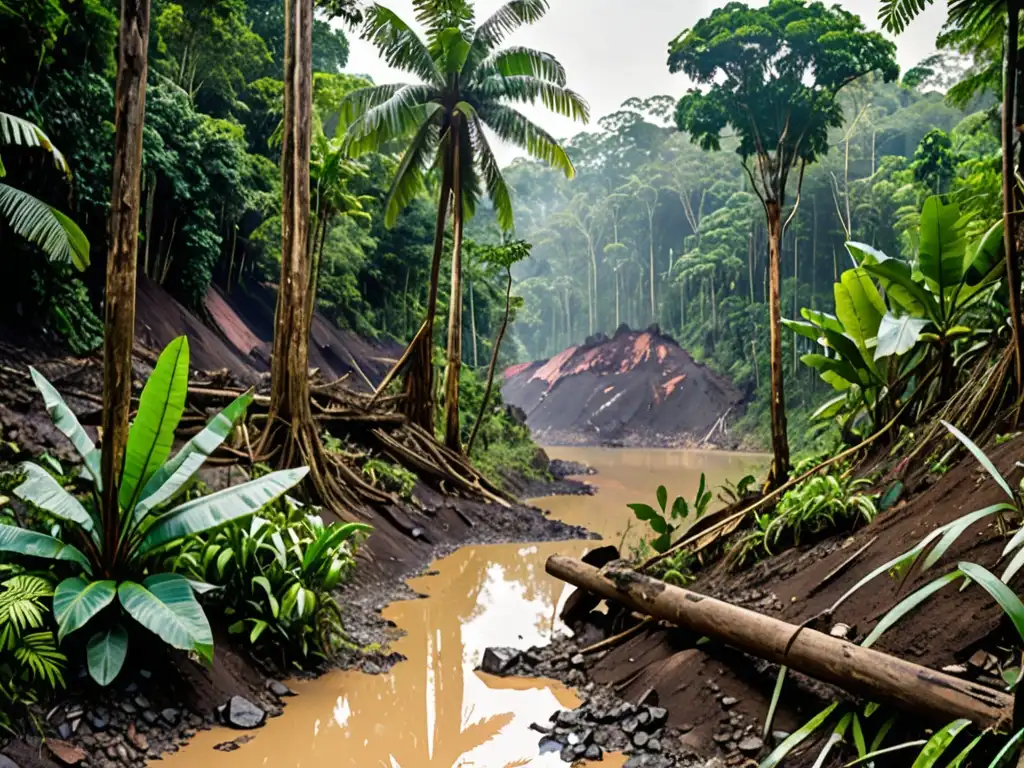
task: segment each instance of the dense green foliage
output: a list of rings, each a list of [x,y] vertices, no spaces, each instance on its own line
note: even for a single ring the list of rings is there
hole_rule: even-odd
[[[251,391],[238,398],[171,457],[174,434],[184,408],[188,382],[188,344],[182,336],[164,350],[140,397],[138,412],[131,427],[114,509],[103,508],[100,492],[100,453],[54,387],[34,369],[32,374],[56,427],[68,437],[84,464],[83,479],[89,480],[90,492],[84,499],[72,494],[38,463],[22,464],[23,481],[13,493],[49,519],[49,533],[18,525],[0,525],[0,551],[28,561],[56,561],[64,577],[53,592],[53,610],[60,642],[83,627],[92,629],[86,651],[90,675],[103,686],[114,681],[128,654],[129,628],[139,625],[175,648],[194,652],[212,662],[213,638],[209,623],[193,592],[204,590],[178,574],[160,567],[159,554],[189,537],[251,515],[299,483],[307,469],[281,471],[174,506],[206,459],[227,437],[251,400]]]

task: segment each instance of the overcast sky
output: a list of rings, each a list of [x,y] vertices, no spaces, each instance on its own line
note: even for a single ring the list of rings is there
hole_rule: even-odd
[[[523,28],[505,42],[537,48],[555,55],[567,70],[569,85],[590,102],[593,123],[600,117],[616,110],[629,97],[668,94],[678,98],[689,85],[684,75],[670,75],[666,64],[668,42],[716,7],[725,4],[725,0],[550,0],[551,9],[539,23]],[[945,18],[945,1],[938,0],[897,40],[899,65],[905,70],[934,51],[934,40]],[[370,75],[376,83],[407,82],[414,78],[386,66],[372,46],[350,33],[351,50],[348,71]],[[543,127],[561,139],[579,132],[580,125],[549,113],[539,106],[523,110]],[[880,0],[840,0],[840,6],[859,14],[872,29],[880,28],[876,19]],[[412,0],[379,0],[413,25]],[[478,24],[502,4],[504,0],[475,0]],[[504,163],[521,153],[511,147],[496,148]]]

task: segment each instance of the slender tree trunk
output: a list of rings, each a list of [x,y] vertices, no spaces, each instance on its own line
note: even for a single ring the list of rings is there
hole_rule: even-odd
[[[755,249],[754,241],[755,227],[752,225],[748,238],[748,276],[749,298],[750,304],[754,305],[754,265],[755,261],[754,257]]]
[[[1017,249],[1016,214],[1017,202],[1014,154],[1015,116],[1017,100],[1017,73],[1019,53],[1019,19],[1021,8],[1021,0],[1008,0],[1008,23],[1005,55],[1006,59],[1002,124],[1003,162],[1002,172],[1003,188],[1004,238],[1010,321],[1015,360],[1015,376],[1018,398],[1024,395],[1024,331],[1022,327],[1020,298],[1021,282]]]
[[[151,276],[149,259],[151,235],[153,218],[156,188],[157,182],[157,177],[155,172],[151,172],[147,174],[146,195],[143,270],[146,276]]]
[[[456,114],[452,120],[451,128],[453,196],[453,251],[451,271],[451,287],[449,303],[449,318],[447,348],[447,365],[445,383],[446,424],[445,443],[448,448],[458,452],[462,451],[459,414],[459,391],[462,343],[462,287],[461,283],[462,263],[461,257],[463,221],[462,198],[460,171],[460,118]]]
[[[588,244],[590,260],[590,268],[588,276],[588,296],[590,300],[589,311],[589,335],[593,335],[595,331],[595,313],[597,298],[597,267],[596,250],[592,238],[588,235]]]
[[[471,455],[474,443],[486,411],[492,389],[494,376],[499,356],[500,347],[506,332],[510,313],[512,280],[510,268],[507,273],[506,299],[503,319],[492,348],[492,354],[488,370],[487,380],[480,408],[466,447],[466,455]]]
[[[313,10],[311,0],[285,0],[284,121],[282,152],[282,267],[275,318],[275,329],[272,354],[271,397],[268,425],[282,422],[288,425],[290,436],[281,464],[289,465],[303,459],[294,455],[296,436],[313,421],[310,405],[309,376],[309,305],[313,300],[310,291],[313,278],[312,249],[310,239],[310,183],[309,170],[311,147],[312,107],[311,47]]]
[[[102,491],[102,514],[105,535],[104,550],[108,557],[115,557],[120,537],[118,497],[119,485],[128,435],[132,388],[132,355],[134,332],[138,236],[140,214],[142,150],[148,58],[150,0],[121,0],[118,51],[118,66],[115,90],[115,126],[111,204],[108,226],[109,245],[106,277],[104,351],[104,397],[101,465]]]
[[[787,480],[789,468],[789,451],[787,435],[783,375],[780,299],[782,224],[780,202],[770,199],[766,204],[769,246],[769,293],[771,404],[771,426],[773,462],[769,481],[772,487],[777,487]]]
[[[649,230],[649,248],[650,294],[650,315],[652,323],[656,321],[655,274],[654,253],[653,214],[651,211],[648,216]]]
[[[616,320],[615,325],[617,331],[621,323],[620,314],[619,276],[618,269],[615,272],[615,314]]]
[[[799,306],[798,302],[799,286],[798,260],[799,248],[799,236],[794,236],[794,282],[793,305],[793,319],[799,318]],[[798,360],[797,341],[796,334],[792,334],[793,358],[792,364],[794,376],[798,373]]]
[[[473,364],[474,369],[479,368],[478,355],[478,346],[474,294],[473,282],[469,280],[468,285],[472,342]]]

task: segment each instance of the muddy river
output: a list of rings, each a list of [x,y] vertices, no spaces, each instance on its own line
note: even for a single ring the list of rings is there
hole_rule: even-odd
[[[545,642],[555,632],[564,631],[556,615],[570,588],[544,573],[545,558],[556,552],[578,556],[601,542],[591,541],[466,547],[432,565],[436,574],[410,580],[410,586],[427,599],[398,602],[386,608],[383,615],[407,633],[392,647],[408,658],[385,675],[368,675],[353,671],[331,673],[315,681],[289,683],[300,695],[289,700],[284,716],[271,720],[236,752],[213,751],[215,745],[238,737],[238,731],[201,732],[187,748],[159,763],[170,768],[420,768],[564,766],[556,753],[538,754],[538,734],[528,729],[531,722],[545,722],[552,711],[579,704],[571,689],[548,680],[499,679],[474,671],[488,645],[527,647]],[[585,479],[598,487],[596,496],[564,496],[535,500],[536,504],[567,523],[585,526],[617,545],[640,533],[625,505],[639,500],[654,503],[656,486],[665,483],[671,496],[693,497],[702,471],[713,486],[763,469],[766,460],[759,456],[718,452],[631,449],[555,448],[548,452],[556,458],[586,462],[599,472]],[[625,758],[608,754],[602,765],[620,766]]]

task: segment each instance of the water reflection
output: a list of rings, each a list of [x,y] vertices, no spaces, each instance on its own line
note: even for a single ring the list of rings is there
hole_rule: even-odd
[[[371,676],[353,672],[335,672],[313,682],[291,683],[300,696],[290,700],[284,716],[270,721],[251,743],[231,753],[212,752],[213,745],[237,737],[237,732],[222,731],[200,734],[190,746],[161,764],[175,768],[266,766],[270,768],[435,768],[536,766],[546,768],[564,767],[556,753],[538,754],[538,734],[528,729],[531,722],[544,722],[553,710],[579,704],[571,690],[550,681],[493,678],[475,671],[487,646],[502,645],[524,648],[544,642],[560,629],[557,613],[570,588],[544,573],[544,561],[555,552],[579,556],[599,541],[467,547],[434,564],[438,574],[411,580],[411,587],[428,598],[393,604],[383,614],[407,632],[393,647],[408,658],[385,675]],[[670,494],[694,495],[701,470],[716,484],[764,463],[757,457],[717,453],[584,449],[553,450],[558,457],[591,462],[602,473],[590,479],[601,488],[596,497],[562,497],[541,502],[560,519],[589,526],[618,544],[628,520],[627,502],[651,498],[659,481],[669,486]],[[622,765],[610,755],[602,765]]]

